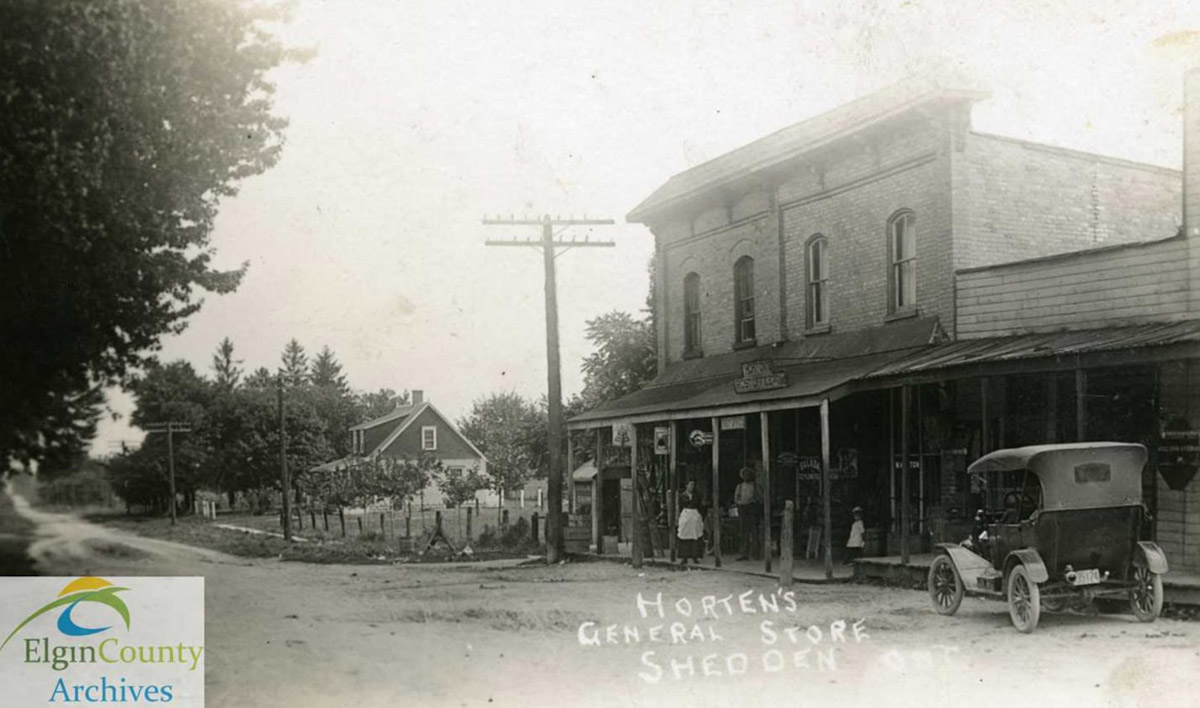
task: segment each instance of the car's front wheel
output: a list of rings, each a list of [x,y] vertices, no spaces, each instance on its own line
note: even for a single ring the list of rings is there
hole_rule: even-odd
[[[1135,585],[1130,595],[1130,605],[1134,615],[1141,622],[1151,622],[1157,619],[1161,613],[1163,605],[1163,588],[1161,574],[1150,571],[1146,566],[1134,566],[1132,576]]]
[[[1018,564],[1011,569],[1007,585],[1007,598],[1010,617],[1015,628],[1022,633],[1032,632],[1037,626],[1040,616],[1040,591],[1036,582],[1032,581],[1028,571],[1024,565]]]
[[[964,595],[964,588],[963,583],[951,558],[947,555],[939,555],[932,562],[928,576],[928,590],[935,609],[940,614],[950,616],[958,610]]]

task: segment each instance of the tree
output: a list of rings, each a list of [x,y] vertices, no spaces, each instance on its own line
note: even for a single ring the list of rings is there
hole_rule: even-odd
[[[380,456],[366,463],[371,469],[373,491],[377,496],[391,499],[395,508],[401,506],[424,490],[432,481],[442,479],[443,467],[441,460],[424,452],[418,457],[400,457]]]
[[[581,396],[589,408],[639,390],[657,374],[657,350],[653,324],[649,318],[639,320],[624,312],[613,311],[587,321],[586,336],[596,349],[583,360],[584,386]]]
[[[286,385],[293,387],[299,387],[309,383],[310,377],[307,356],[304,349],[294,337],[287,344],[281,356],[282,367],[281,372]]]
[[[339,457],[345,457],[351,453],[351,444],[348,433],[350,427],[359,422],[357,404],[344,375],[340,364],[329,347],[325,346],[310,367],[310,395],[317,412],[325,423],[326,437],[335,455]]]
[[[536,426],[532,421],[539,417],[536,407],[517,394],[513,392],[493,395],[476,401],[469,415],[459,421],[459,428],[464,435],[475,443],[488,459],[489,486],[496,491],[510,492],[520,487],[531,475],[538,465],[537,450],[531,443],[531,431]]]
[[[407,405],[409,401],[409,391],[398,394],[389,388],[382,388],[375,392],[357,394],[357,422],[363,422],[383,416],[391,412],[399,405]]]
[[[350,396],[350,390],[340,364],[331,350],[326,344],[311,365],[310,380],[314,386],[332,389],[342,396]]]
[[[82,439],[96,410],[86,393],[124,380],[128,372],[144,365],[164,334],[180,332],[201,303],[198,292],[227,293],[236,288],[247,266],[228,270],[215,268],[210,236],[221,199],[235,194],[241,181],[269,169],[279,158],[285,121],[272,114],[272,85],[267,73],[282,61],[300,56],[283,48],[262,23],[284,18],[282,10],[235,0],[164,0],[148,3],[86,0],[0,2],[0,95],[5,117],[0,122],[0,283],[0,341],[21,345],[0,347],[0,458],[26,460],[44,457],[49,440]]]
[[[278,379],[265,367],[260,367],[244,379],[243,385],[245,388],[259,390],[273,389],[278,386]]]
[[[234,359],[234,346],[231,338],[225,337],[220,343],[212,359],[212,367],[217,388],[224,391],[230,391],[238,387],[242,374],[242,370],[239,366],[243,361]]]
[[[474,499],[477,491],[487,486],[486,480],[480,475],[477,468],[472,468],[465,472],[458,470],[450,470],[438,483],[438,487],[445,497],[448,506],[456,508]]]

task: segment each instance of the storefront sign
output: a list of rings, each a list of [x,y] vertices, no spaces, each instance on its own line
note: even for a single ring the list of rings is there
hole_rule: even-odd
[[[1200,431],[1192,430],[1185,420],[1176,417],[1168,427],[1173,429],[1160,431],[1160,442],[1158,448],[1158,471],[1171,490],[1184,490],[1200,468]]]
[[[798,468],[797,475],[800,480],[817,481],[821,480],[821,462],[820,458],[814,457],[798,457]]]
[[[660,455],[669,455],[671,448],[671,428],[668,426],[656,426],[654,430],[654,446],[655,454]]]
[[[746,416],[733,416],[733,417],[720,418],[720,428],[722,431],[731,430],[744,430],[746,427]]]
[[[784,388],[788,386],[786,373],[773,371],[770,360],[760,360],[742,364],[742,378],[734,380],[734,388],[736,393],[747,393]]]
[[[612,445],[618,447],[630,447],[634,433],[633,425],[626,423],[618,423],[613,425],[612,432]]]
[[[713,434],[700,430],[693,430],[689,435],[688,439],[693,446],[698,448],[713,444]]]
[[[786,468],[798,467],[801,459],[797,453],[791,452],[783,452],[778,455],[777,459],[779,467]]]

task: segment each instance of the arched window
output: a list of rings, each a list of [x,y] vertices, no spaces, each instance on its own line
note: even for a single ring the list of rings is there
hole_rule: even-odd
[[[817,234],[809,239],[806,250],[807,317],[807,326],[811,328],[828,324],[828,286],[827,241],[824,236]]]
[[[692,272],[686,275],[684,279],[684,315],[685,355],[699,355],[701,351],[701,319],[700,296],[700,279],[698,273]]]
[[[915,215],[907,210],[897,214],[890,219],[888,225],[889,277],[889,311],[893,312],[913,308],[916,303],[917,284],[916,279],[916,242]]]
[[[751,344],[755,342],[755,301],[754,278],[754,260],[748,256],[744,256],[735,263],[734,270],[735,320],[735,339],[737,344]]]

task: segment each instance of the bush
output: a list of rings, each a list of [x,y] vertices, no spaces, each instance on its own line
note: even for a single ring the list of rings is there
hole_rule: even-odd
[[[503,531],[500,540],[500,547],[510,550],[520,548],[530,544],[531,540],[530,531],[530,523],[522,516],[512,525]]]

